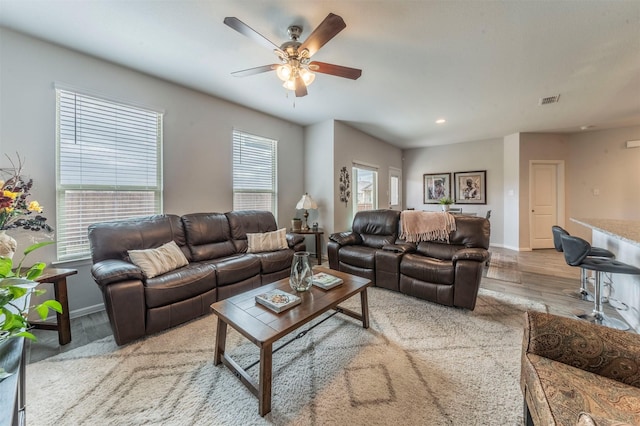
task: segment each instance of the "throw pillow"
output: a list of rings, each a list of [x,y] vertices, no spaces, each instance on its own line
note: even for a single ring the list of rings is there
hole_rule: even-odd
[[[252,253],[258,252],[273,251],[288,248],[286,237],[286,227],[275,231],[263,233],[247,233],[248,247],[247,252]]]
[[[140,267],[147,278],[151,278],[173,270],[188,264],[188,260],[178,246],[174,241],[171,241],[155,249],[137,250],[129,250],[128,253],[132,263]]]

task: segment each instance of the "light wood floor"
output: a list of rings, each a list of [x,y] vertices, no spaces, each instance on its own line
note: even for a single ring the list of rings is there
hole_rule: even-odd
[[[551,312],[562,315],[570,316],[579,311],[591,312],[594,302],[583,302],[569,296],[564,292],[579,289],[579,269],[567,265],[562,254],[552,250],[537,250],[529,252],[519,252],[494,247],[490,249],[497,265],[503,265],[502,259],[515,262],[507,264],[509,268],[494,268],[491,274],[495,278],[483,277],[481,283],[482,288],[539,301],[546,304]],[[28,355],[29,362],[35,362],[78,347],[110,335],[111,331],[106,313],[104,311],[71,320],[72,342],[62,347],[58,345],[57,333],[43,330],[33,330],[39,341],[31,343]],[[614,318],[622,319],[616,311],[605,304],[605,311]]]

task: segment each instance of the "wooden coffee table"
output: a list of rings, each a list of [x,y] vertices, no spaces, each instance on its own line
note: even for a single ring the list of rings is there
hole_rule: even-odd
[[[271,411],[272,354],[283,346],[273,349],[273,343],[327,311],[334,310],[360,320],[365,328],[369,327],[367,288],[372,285],[371,280],[321,267],[315,267],[313,272],[325,272],[343,279],[345,283],[329,290],[323,290],[314,286],[307,292],[295,293],[302,298],[301,304],[281,313],[276,313],[255,302],[255,295],[277,288],[293,294],[287,278],[212,304],[211,308],[218,317],[215,355],[213,360],[216,366],[223,362],[259,400],[259,413],[262,417]],[[259,370],[259,384],[241,367],[225,353],[227,325],[230,325],[260,349]],[[361,300],[361,313],[337,306],[359,292]],[[301,337],[307,332],[302,332],[295,337]]]

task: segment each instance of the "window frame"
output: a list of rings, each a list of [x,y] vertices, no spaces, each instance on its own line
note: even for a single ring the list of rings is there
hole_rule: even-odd
[[[87,227],[92,223],[123,219],[163,213],[163,120],[164,112],[157,109],[112,99],[102,95],[55,85],[56,106],[56,238],[57,242],[56,255],[58,263],[91,258]],[[118,175],[126,182],[95,183],[101,179],[114,181],[118,178],[104,178],[107,160],[104,168],[97,167],[94,173],[87,173],[91,160],[96,163],[95,157],[91,159],[91,150],[105,149],[105,158],[116,164],[112,167],[117,170],[122,161],[145,158],[146,163],[154,168],[151,173],[138,172],[136,168],[129,165],[130,172]],[[90,116],[87,112],[78,108],[78,102],[94,103],[107,107],[103,115]],[[142,141],[132,141],[135,130],[127,130],[125,126],[132,123],[136,124],[145,123],[154,125],[145,127],[146,134]],[[83,126],[89,128],[99,122],[116,129],[107,136],[102,132],[99,139],[92,129],[82,133]],[[110,117],[132,111],[141,113],[142,119],[121,119]],[[79,174],[63,164],[71,160],[76,161],[85,166]],[[69,200],[80,192],[89,199],[76,202],[71,214]],[[146,180],[146,184],[129,184],[127,177],[132,178],[137,172],[140,180]],[[71,140],[75,145],[87,144],[86,155],[82,149],[67,148]],[[102,208],[105,204],[114,206],[111,210]],[[125,200],[116,205],[115,200]],[[73,103],[73,110],[66,109]],[[72,214],[78,216],[70,220]],[[126,207],[136,206],[133,210]],[[110,157],[109,150],[113,153]]]
[[[264,136],[257,135],[235,128],[232,131],[232,202],[233,210],[265,210],[270,211],[276,218],[278,210],[278,140]],[[254,173],[270,176],[270,190],[260,186],[256,187],[247,186],[237,189],[243,182],[236,181],[238,177],[236,171],[237,162],[236,153],[239,151],[241,155],[243,147],[236,145],[241,143],[254,144],[264,144],[265,151],[270,151],[268,158],[270,166],[270,173],[264,173],[264,170],[258,170]],[[255,204],[249,207],[237,203],[236,194],[270,194],[270,200],[271,208],[267,209],[262,204]],[[248,164],[252,161],[256,162],[261,158],[255,157],[250,157]]]

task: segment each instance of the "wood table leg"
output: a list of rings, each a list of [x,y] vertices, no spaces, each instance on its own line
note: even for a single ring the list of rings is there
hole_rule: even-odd
[[[62,306],[62,313],[56,313],[58,330],[59,344],[61,345],[65,345],[71,342],[71,334],[69,310],[66,278],[62,278],[53,283],[55,298]]]
[[[260,355],[260,368],[259,389],[259,393],[258,397],[259,401],[259,412],[260,416],[264,416],[271,411],[272,360],[272,343],[266,343],[261,346]]]
[[[360,292],[361,300],[362,317],[363,327],[365,329],[369,328],[369,317],[368,304],[367,289],[365,288]]]
[[[316,246],[316,254],[318,261],[318,265],[321,265],[322,261],[322,239],[320,235],[319,234],[315,234]]]
[[[222,320],[223,319],[218,318],[217,322],[216,345],[214,356],[214,365],[219,365],[222,361],[222,356],[224,355],[226,342],[227,323]]]

